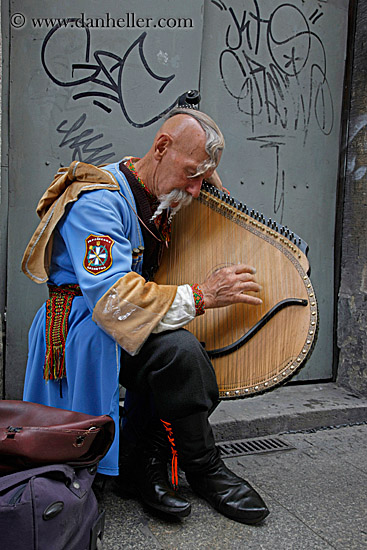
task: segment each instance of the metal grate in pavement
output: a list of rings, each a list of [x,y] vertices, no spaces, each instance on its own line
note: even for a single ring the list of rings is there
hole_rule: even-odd
[[[277,437],[263,437],[265,438],[247,439],[217,443],[217,447],[220,449],[221,457],[224,458],[228,458],[251,454],[257,454],[278,451],[285,451],[294,449],[295,447]]]

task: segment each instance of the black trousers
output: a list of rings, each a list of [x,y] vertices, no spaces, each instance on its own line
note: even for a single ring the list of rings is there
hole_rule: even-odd
[[[122,350],[121,359],[120,382],[128,391],[127,399],[130,403],[130,408],[137,404],[140,408],[140,414],[150,414],[148,409],[143,412],[142,403],[145,402],[145,407],[152,399],[157,415],[164,420],[170,421],[175,420],[206,411],[210,413],[217,405],[219,401],[218,387],[214,370],[209,358],[202,345],[191,333],[184,329],[179,329],[174,331],[168,331],[158,334],[152,334],[137,355],[131,356]]]

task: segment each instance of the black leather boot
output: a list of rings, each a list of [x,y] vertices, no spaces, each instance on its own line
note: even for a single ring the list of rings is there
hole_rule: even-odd
[[[145,504],[157,511],[167,514],[174,517],[181,518],[188,516],[191,511],[191,504],[169,485],[167,467],[170,455],[170,447],[162,426],[157,423],[151,431],[147,432],[146,437],[141,439],[132,451],[127,458],[126,453],[123,457],[120,467],[121,471],[119,484],[121,492],[125,492],[137,494]]]
[[[209,423],[207,413],[200,413],[172,422],[172,430],[177,449],[180,466],[185,472],[187,480],[194,492],[206,500],[218,511],[230,519],[243,523],[252,524],[260,522],[268,515],[269,511],[261,497],[249,484],[226,467],[220,456],[219,451],[215,446],[213,433]]]

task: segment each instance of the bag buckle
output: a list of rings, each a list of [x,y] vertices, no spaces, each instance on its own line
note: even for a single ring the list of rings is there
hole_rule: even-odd
[[[76,438],[75,442],[73,444],[74,447],[82,447],[87,436],[88,432],[92,432],[99,429],[95,426],[92,426],[86,430],[82,435],[78,435]]]

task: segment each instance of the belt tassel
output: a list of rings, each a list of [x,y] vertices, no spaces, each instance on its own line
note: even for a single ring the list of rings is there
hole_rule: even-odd
[[[65,347],[68,330],[68,321],[74,296],[83,296],[79,286],[75,284],[68,284],[70,285],[54,286],[49,285],[49,298],[46,302],[46,350],[43,376],[46,381],[51,380],[60,380],[66,377],[65,356]]]

